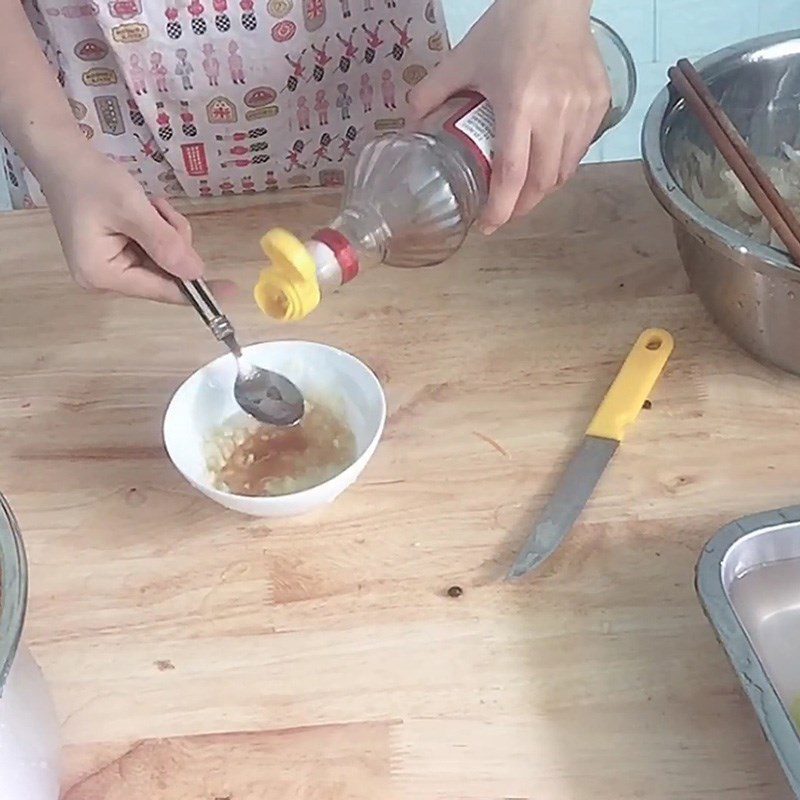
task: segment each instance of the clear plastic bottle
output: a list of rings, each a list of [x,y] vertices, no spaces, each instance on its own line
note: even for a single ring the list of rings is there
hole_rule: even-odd
[[[366,145],[354,165],[338,216],[303,244],[286,230],[274,229],[264,236],[261,244],[271,264],[263,270],[254,293],[259,306],[267,315],[280,320],[301,320],[319,304],[321,296],[351,281],[360,271],[380,263],[406,268],[439,265],[459,249],[487,198],[493,153],[494,113],[488,102],[479,94],[473,92],[456,95],[426,119],[418,130],[380,135]],[[617,33],[603,23],[592,18],[592,30],[606,66],[612,89],[611,105],[596,138],[618,123],[630,109],[636,89],[636,74],[631,55]]]

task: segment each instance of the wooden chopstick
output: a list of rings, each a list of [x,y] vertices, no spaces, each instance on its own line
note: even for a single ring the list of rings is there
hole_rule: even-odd
[[[682,59],[667,72],[671,82],[693,111],[731,168],[786,247],[793,261],[800,266],[800,222],[759,164],[754,154],[720,105],[713,96],[700,75],[688,60]]]

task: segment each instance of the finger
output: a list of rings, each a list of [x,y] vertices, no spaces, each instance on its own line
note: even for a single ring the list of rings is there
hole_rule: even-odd
[[[117,276],[114,291],[129,296],[177,305],[186,305],[186,300],[181,290],[175,280],[163,273],[159,273],[142,266],[132,266]]]
[[[496,154],[493,165],[489,197],[480,221],[482,231],[488,235],[508,221],[516,206],[528,174],[531,155],[531,137],[529,120],[526,114],[517,109],[508,109],[497,113]]]
[[[191,243],[192,237],[192,227],[188,219],[177,211],[166,198],[154,198],[151,203],[163,217],[168,222]],[[235,296],[239,289],[234,281],[219,279],[207,282],[209,286],[216,286],[218,290],[218,299],[222,300]],[[147,265],[152,269],[156,269],[156,265],[151,263]],[[142,256],[148,260],[147,255],[143,253]]]
[[[592,113],[591,100],[587,97],[571,115],[571,119],[567,123],[564,138],[564,148],[561,153],[561,165],[558,171],[558,186],[562,186],[574,175],[592,140],[593,133],[591,131],[594,126],[594,114]]]
[[[131,266],[140,263],[143,257],[142,251],[132,244],[127,236],[120,234],[108,236],[105,232],[90,230],[79,235],[70,248],[70,252],[75,257],[68,257],[72,274],[75,281],[82,289],[92,292],[113,291],[119,274]],[[101,252],[97,252],[97,240],[98,236],[105,236]],[[105,250],[114,254],[107,255]]]
[[[596,103],[587,97],[585,106],[579,110],[579,115],[572,124],[567,126],[558,183],[562,185],[573,176],[590,147],[605,114],[605,107],[600,103]]]
[[[172,278],[143,266],[132,266],[117,276],[113,290],[124,295],[176,305],[187,305],[187,300],[176,282]],[[209,287],[217,299],[221,301],[234,295],[236,291],[236,286],[229,281],[209,281]]]
[[[126,272],[133,269],[135,275],[141,274],[136,270],[144,270],[177,286],[175,278],[161,269],[140,246],[131,242],[121,255],[127,259]],[[212,280],[207,283],[218,301],[222,301],[235,297],[238,292],[238,286],[231,280]],[[179,302],[184,304],[189,302],[181,290],[178,301],[173,301],[175,294],[169,289],[169,297],[161,301],[166,302]],[[150,296],[139,293],[135,296]],[[147,281],[149,287],[153,282]],[[159,297],[152,297],[149,299],[159,299]],[[114,287],[117,292],[121,290]]]
[[[203,275],[203,263],[199,256],[191,245],[177,229],[170,224],[143,194],[140,202],[126,214],[121,223],[124,232],[134,240],[147,254],[157,266],[170,274],[183,279],[196,279]]]
[[[550,117],[544,124],[538,123],[532,132],[531,137],[530,167],[514,211],[515,216],[528,214],[545,197],[557,186],[561,164],[565,135],[563,119]]]
[[[152,204],[163,218],[178,231],[185,240],[190,244],[192,243],[193,235],[191,224],[187,218],[178,212],[166,198],[159,197],[150,199]]]
[[[419,83],[412,89],[409,95],[409,102],[413,117],[419,121],[438,108],[456,93],[467,85],[464,78],[464,69],[460,62],[459,52],[457,48],[450,53]]]
[[[532,211],[545,197],[545,193],[539,189],[536,176],[536,167],[533,156],[534,148],[533,137],[531,137],[531,156],[529,160],[529,167],[527,176],[511,217],[517,217],[526,215]]]

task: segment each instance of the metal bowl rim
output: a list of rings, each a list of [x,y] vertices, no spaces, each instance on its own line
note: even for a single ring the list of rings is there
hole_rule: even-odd
[[[762,663],[730,602],[723,575],[726,560],[733,549],[747,537],[800,523],[800,506],[791,506],[782,509],[750,515],[739,519],[721,528],[706,544],[697,561],[695,571],[695,588],[702,607],[728,657],[733,668],[751,702],[763,730],[772,747],[795,794],[800,798],[800,763],[797,758],[798,733],[785,707],[778,697]]]
[[[641,144],[643,161],[652,190],[673,218],[691,223],[693,228],[706,232],[716,241],[717,249],[735,257],[739,261],[749,256],[800,279],[800,268],[791,261],[788,255],[770,246],[758,243],[745,234],[721,222],[706,212],[690,199],[673,177],[663,155],[663,134],[664,124],[674,107],[668,85],[659,91],[647,111],[642,129]],[[730,59],[745,56],[772,46],[800,38],[800,28],[788,31],[753,38],[716,51],[695,62],[696,68],[702,72],[712,69]]]

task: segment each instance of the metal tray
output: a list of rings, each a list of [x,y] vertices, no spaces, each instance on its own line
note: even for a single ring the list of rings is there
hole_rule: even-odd
[[[753,705],[765,734],[775,751],[796,796],[800,799],[800,732],[791,719],[790,708],[800,695],[800,506],[746,517],[725,527],[709,541],[697,564],[696,586],[702,605],[742,684]]]

